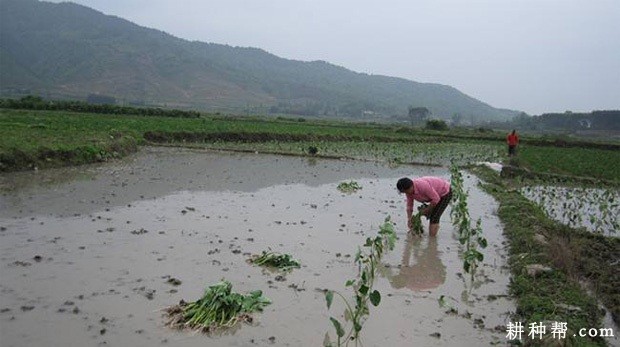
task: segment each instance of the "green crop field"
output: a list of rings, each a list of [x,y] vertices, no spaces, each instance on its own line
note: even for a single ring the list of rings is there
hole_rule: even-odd
[[[196,118],[99,114],[61,111],[23,110],[0,109],[0,170],[5,171],[78,164],[99,161],[122,155],[135,149],[136,145],[152,144],[144,136],[151,133],[158,143],[235,150],[252,150],[300,155],[308,155],[309,147],[316,147],[318,156],[338,156],[381,161],[446,165],[453,161],[461,165],[483,161],[500,162],[506,160],[504,133],[481,129],[450,129],[444,132],[404,126],[290,118],[229,117],[206,115]],[[590,177],[620,182],[620,151],[596,148],[568,148],[551,146],[528,145],[528,141],[535,143],[541,142],[541,138],[525,137],[518,158],[522,166],[536,172]]]
[[[605,150],[585,148],[566,148],[531,146],[523,146],[520,150],[519,154],[522,165],[536,171],[579,176],[596,178],[610,180],[620,183],[620,151],[616,150]]]

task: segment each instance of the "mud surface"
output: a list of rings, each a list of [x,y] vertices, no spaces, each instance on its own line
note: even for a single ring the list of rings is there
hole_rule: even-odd
[[[445,212],[437,239],[406,237],[404,199],[394,188],[395,180],[403,176],[434,175],[449,177],[447,169],[406,167],[392,168],[372,163],[156,148],[149,148],[115,163],[1,176],[0,208],[0,334],[3,346],[246,346],[250,345],[321,346],[326,332],[335,337],[329,316],[341,317],[343,307],[337,299],[329,312],[321,289],[331,288],[351,297],[343,282],[357,275],[352,257],[367,236],[374,236],[386,215],[395,221],[399,239],[394,250],[386,254],[376,286],[382,295],[381,305],[373,309],[362,331],[364,346],[467,345],[506,344],[506,325],[515,306],[506,298],[509,273],[500,222],[495,214],[496,202],[477,188],[473,176],[465,180],[470,189],[471,217],[482,217],[484,233],[489,242],[484,263],[472,287],[462,270],[461,249],[449,219],[449,209]],[[224,278],[232,281],[234,291],[246,292],[260,288],[274,302],[262,313],[256,314],[253,326],[242,324],[235,330],[211,336],[175,331],[165,327],[162,309],[184,300],[198,300],[206,286]],[[283,275],[246,264],[246,258],[269,248],[292,255],[302,262],[302,268]],[[337,191],[338,182],[355,179],[364,189],[349,195]],[[437,304],[443,294],[453,311]]]

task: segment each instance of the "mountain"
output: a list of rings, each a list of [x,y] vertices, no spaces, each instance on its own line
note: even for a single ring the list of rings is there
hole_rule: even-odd
[[[161,31],[142,27],[123,19],[72,3],[51,3],[32,0],[0,0],[0,97],[17,96],[25,94],[36,94],[51,98],[73,98],[83,99],[92,94],[113,97],[117,103],[235,112],[246,111],[379,119],[394,116],[406,119],[408,107],[427,107],[435,117],[449,119],[455,114],[468,121],[504,120],[517,115],[517,111],[496,109],[449,86],[429,83],[419,83],[400,78],[357,73],[323,61],[304,62],[281,58],[259,49],[183,40]]]

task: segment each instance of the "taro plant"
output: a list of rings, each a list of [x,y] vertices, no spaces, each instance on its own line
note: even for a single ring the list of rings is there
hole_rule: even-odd
[[[169,318],[167,325],[174,328],[195,330],[207,333],[219,328],[229,328],[241,321],[252,322],[251,312],[260,311],[272,301],[262,296],[262,291],[258,290],[254,291],[247,295],[232,292],[232,284],[225,280],[207,288],[202,298],[196,301],[188,303],[182,300],[179,304],[165,309],[165,311]]]
[[[328,310],[331,306],[335,294],[342,299],[346,307],[344,312],[345,322],[341,323],[338,319],[330,316],[330,320],[335,328],[337,337],[336,346],[348,345],[349,341],[355,341],[355,345],[358,346],[359,334],[367,317],[370,313],[368,302],[377,307],[381,301],[381,293],[377,290],[373,290],[374,282],[378,266],[383,255],[386,250],[393,250],[396,239],[396,234],[392,223],[389,216],[388,216],[380,227],[378,234],[375,238],[367,238],[364,246],[364,251],[359,247],[355,257],[355,263],[357,263],[359,271],[357,278],[346,281],[345,286],[351,288],[353,292],[354,304],[348,301],[343,295],[336,291],[328,290],[324,293]],[[328,333],[324,342],[324,346],[334,346]]]
[[[337,187],[337,189],[344,193],[353,193],[363,188],[355,181],[350,180],[352,181],[346,182],[341,182]]]
[[[262,251],[262,255],[256,255],[249,259],[249,262],[260,266],[265,266],[279,269],[285,271],[300,267],[300,262],[288,254],[281,254],[269,251]]]
[[[538,205],[548,217],[572,228],[583,227],[592,232],[610,235],[616,232],[620,226],[617,217],[620,213],[620,191],[612,188],[606,189],[591,189],[583,187],[574,188],[568,187],[541,185],[543,186],[527,186],[522,188],[521,192],[524,196]]]
[[[471,274],[472,279],[479,262],[483,262],[484,256],[478,249],[487,247],[487,241],[482,234],[481,221],[480,217],[476,222],[475,227],[472,226],[472,221],[469,212],[467,201],[468,193],[464,188],[463,178],[458,166],[453,163],[450,168],[451,174],[451,187],[453,195],[451,218],[453,223],[457,228],[459,235],[459,242],[466,247],[463,256],[463,267],[466,272]]]

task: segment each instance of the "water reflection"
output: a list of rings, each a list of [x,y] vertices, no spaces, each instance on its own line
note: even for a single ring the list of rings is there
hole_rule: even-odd
[[[307,165],[311,167],[313,167],[317,165],[317,158],[311,157],[310,156],[307,160]]]
[[[407,237],[403,252],[401,264],[398,274],[388,273],[387,276],[393,288],[399,289],[405,287],[413,291],[426,291],[437,287],[444,283],[446,278],[446,268],[440,260],[437,242],[437,238],[420,237],[407,232]],[[426,244],[425,248],[422,247]]]

